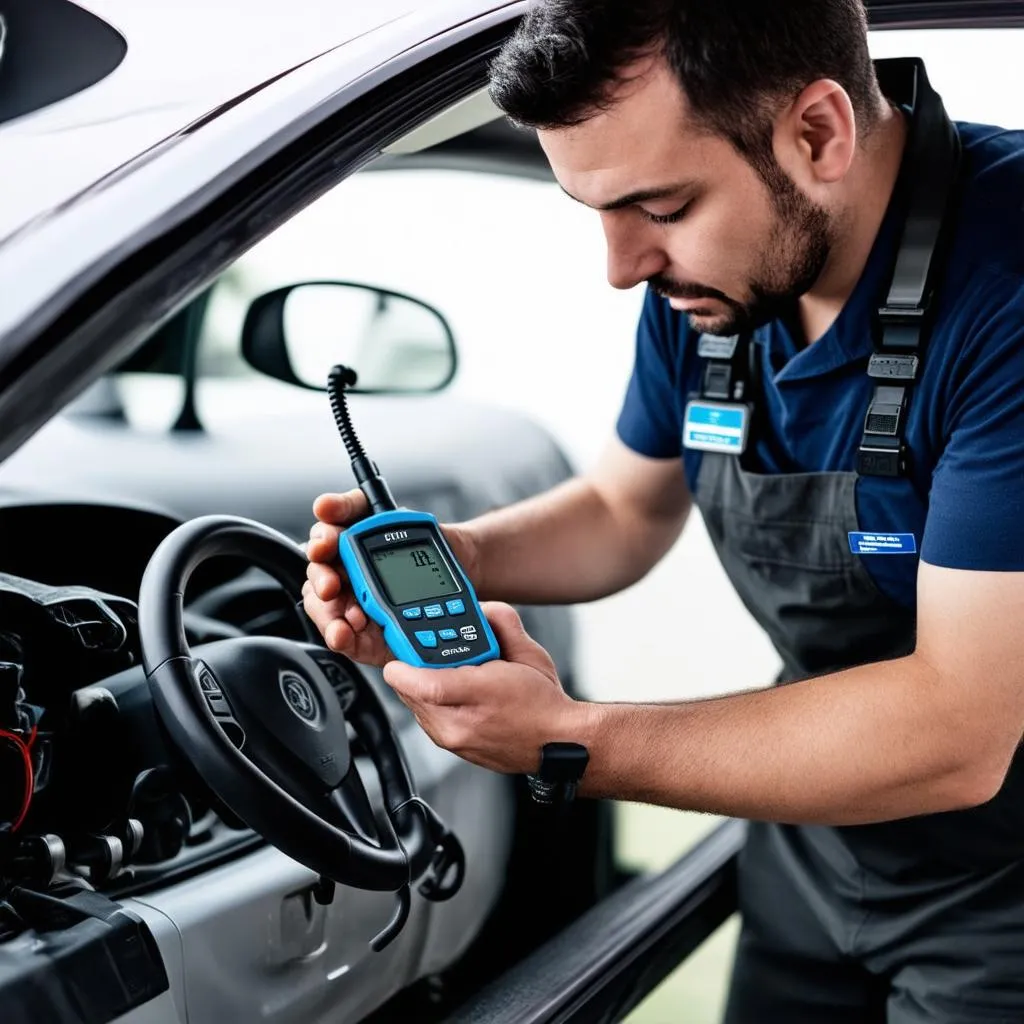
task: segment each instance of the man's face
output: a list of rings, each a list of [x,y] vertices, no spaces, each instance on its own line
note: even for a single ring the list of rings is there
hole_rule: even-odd
[[[676,309],[686,313],[695,331],[725,336],[754,328],[772,319],[812,287],[822,271],[830,253],[831,227],[828,212],[813,203],[781,170],[770,187],[727,140],[696,128],[687,116],[686,101],[675,78],[663,63],[650,61],[637,67],[641,77],[618,89],[611,106],[575,128],[540,131],[539,137],[559,184],[570,196],[600,211],[608,247],[608,280],[613,287],[626,289],[647,282]]]

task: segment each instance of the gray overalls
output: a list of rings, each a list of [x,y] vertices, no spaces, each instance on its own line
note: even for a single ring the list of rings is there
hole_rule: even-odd
[[[1024,862],[1010,855],[991,864],[978,863],[971,841],[981,829],[988,844],[1003,830],[1007,847],[1024,847],[1024,766],[1019,756],[999,798],[981,808],[876,825],[837,828],[751,823],[739,867],[740,908],[743,921],[726,1020],[730,1024],[891,1024],[1024,1022]],[[771,638],[784,661],[783,680],[794,680],[910,653],[914,644],[914,615],[880,593],[846,540],[857,529],[854,472],[765,476],[746,471],[737,456],[705,454],[695,496],[724,567],[747,607]]]
[[[835,828],[752,822],[739,865],[739,900],[743,921],[726,1018],[728,1024],[909,1024],[1000,1021],[1024,1024],[1024,760],[1018,755],[1001,794],[984,807],[873,825]],[[855,496],[858,474],[899,475],[904,459],[901,421],[907,395],[893,395],[891,383],[912,385],[907,354],[918,355],[896,317],[880,334],[876,355],[897,359],[872,363],[877,385],[856,472],[761,475],[751,469],[747,455],[704,451],[694,495],[724,569],[748,609],[768,634],[784,662],[779,684],[909,654],[915,646],[915,614],[881,593],[849,543],[849,534],[859,532]],[[703,396],[708,398],[708,381],[729,382],[716,397],[728,403],[745,392],[756,433],[758,357],[752,342],[728,339],[736,344],[728,361],[733,377],[706,373]],[[908,297],[926,302],[925,280],[907,290],[907,268],[920,268],[912,253],[901,263],[914,227],[907,228],[887,307]]]

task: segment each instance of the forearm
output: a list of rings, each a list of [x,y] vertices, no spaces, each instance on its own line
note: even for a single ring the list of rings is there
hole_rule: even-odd
[[[986,716],[971,710],[963,695],[916,655],[782,687],[679,705],[577,705],[572,733],[592,751],[582,794],[651,803],[744,818],[795,823],[841,825],[868,823],[972,806],[990,799],[999,787],[1005,766],[994,752],[989,764],[981,750],[1002,750],[1004,743],[988,743]]]
[[[534,604],[566,604],[593,601],[628,587],[643,577],[674,543],[686,517],[677,513],[638,515],[613,506],[587,477],[570,480],[550,491],[456,526],[473,552],[471,573],[481,599]]]

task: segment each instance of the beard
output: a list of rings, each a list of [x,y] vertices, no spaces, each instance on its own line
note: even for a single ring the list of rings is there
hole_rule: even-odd
[[[832,246],[832,226],[827,212],[810,201],[781,170],[767,181],[776,214],[769,241],[759,256],[757,266],[748,283],[749,300],[742,302],[710,286],[677,282],[664,275],[655,275],[648,280],[649,287],[664,298],[675,298],[696,301],[708,299],[725,308],[724,312],[713,307],[697,307],[686,311],[693,331],[722,337],[749,333],[791,311],[800,297],[810,290],[821,275],[830,255]]]

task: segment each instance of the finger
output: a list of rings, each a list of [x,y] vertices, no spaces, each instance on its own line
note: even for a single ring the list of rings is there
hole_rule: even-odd
[[[314,562],[335,563],[338,559],[338,538],[341,532],[339,527],[321,523],[317,523],[310,529],[310,538],[306,547],[307,557]]]
[[[338,653],[352,654],[356,650],[357,637],[347,622],[342,618],[333,618],[321,632],[328,647]]]
[[[312,584],[307,580],[302,589],[304,611],[319,631],[331,649],[338,651],[347,650],[355,640],[355,633],[344,617],[345,605],[339,600],[324,602],[318,598],[312,588]]]
[[[353,597],[347,604],[344,615],[346,620],[354,631],[360,632],[366,629],[369,624],[369,620],[362,608]]]
[[[331,493],[323,494],[316,498],[313,504],[313,513],[322,523],[344,527],[366,516],[369,510],[367,499],[360,489],[355,489],[342,493]]]
[[[349,591],[341,574],[333,567],[319,563],[310,562],[306,569],[307,580],[312,586],[316,595],[322,600],[329,601],[342,596],[343,591]]]
[[[546,650],[527,633],[519,615],[510,605],[497,602],[485,602],[481,607],[493,630],[501,651],[503,660],[527,665],[549,675],[553,669],[553,662]]]

